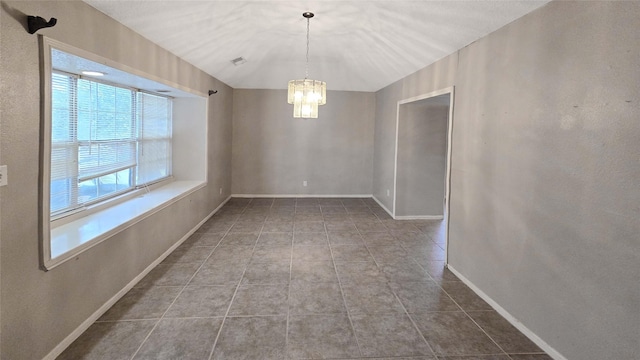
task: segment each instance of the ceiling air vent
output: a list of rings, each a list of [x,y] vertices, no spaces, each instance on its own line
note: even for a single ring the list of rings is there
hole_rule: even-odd
[[[246,63],[246,59],[242,57],[239,57],[232,60],[231,59],[231,63],[232,63],[236,66],[242,65],[242,64]]]

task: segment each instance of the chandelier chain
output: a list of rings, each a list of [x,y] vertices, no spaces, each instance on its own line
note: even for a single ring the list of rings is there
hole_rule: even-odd
[[[307,79],[309,75],[308,76],[309,58],[309,50],[310,38],[309,34],[310,24],[310,20],[311,19],[307,18],[307,28],[306,55],[305,77],[305,79]]]

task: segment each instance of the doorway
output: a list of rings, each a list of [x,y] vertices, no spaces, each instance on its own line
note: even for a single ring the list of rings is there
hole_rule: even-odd
[[[432,220],[439,228],[440,241],[446,245],[448,234],[449,200],[450,193],[451,151],[454,88],[450,87],[438,91],[398,101],[397,110],[393,213],[393,218],[399,220]]]

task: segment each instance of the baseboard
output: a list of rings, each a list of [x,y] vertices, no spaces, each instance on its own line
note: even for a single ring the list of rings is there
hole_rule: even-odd
[[[373,196],[370,194],[355,194],[357,195],[349,194],[348,195],[342,194],[331,194],[327,195],[309,194],[232,194],[231,197],[242,198],[370,198]]]
[[[396,215],[395,220],[443,220],[445,216],[441,215],[436,215],[430,216],[426,215],[424,216],[397,216]]]
[[[568,360],[566,358],[518,320],[495,301],[459,272],[453,268],[449,263],[446,267],[453,273],[487,303],[510,323],[550,356],[555,360]]]
[[[378,199],[375,195],[372,195],[373,200],[387,212],[390,217],[394,218],[393,213],[379,200]]]
[[[122,289],[111,298],[82,323],[50,352],[42,360],[54,360],[70,345],[79,337],[97,320],[152,270],[193,234],[196,230],[208,220],[226,204],[232,198],[230,196],[225,200],[205,218],[201,221],[186,234],[146,268],[137,276],[132,280]]]

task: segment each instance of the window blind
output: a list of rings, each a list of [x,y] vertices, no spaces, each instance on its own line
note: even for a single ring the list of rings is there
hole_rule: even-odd
[[[50,197],[50,207],[52,213],[72,207],[77,197],[77,179],[78,175],[77,158],[76,124],[73,120],[76,116],[75,78],[71,76],[52,73],[52,112],[51,135]]]
[[[137,184],[146,184],[171,175],[171,158],[172,151],[171,147],[172,129],[171,112],[172,114],[170,99],[146,93],[138,92],[138,113],[140,126],[139,133],[139,139]]]
[[[52,72],[51,170],[50,210],[52,215],[57,216],[122,193],[148,183],[157,181],[171,175],[171,99],[140,92],[127,88],[102,83],[59,72]]]
[[[85,181],[124,169],[136,166],[136,157],[135,144],[136,140],[133,101],[135,93],[131,90],[103,84],[82,79],[78,79],[78,108],[77,115],[79,151],[79,181]]]

